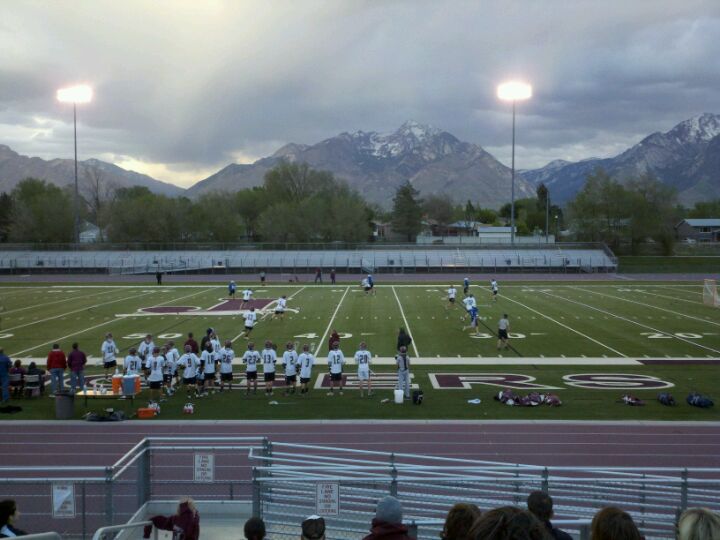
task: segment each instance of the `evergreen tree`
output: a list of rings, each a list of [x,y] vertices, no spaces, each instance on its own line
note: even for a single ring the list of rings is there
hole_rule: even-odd
[[[411,185],[408,180],[397,189],[393,200],[392,223],[393,228],[396,232],[405,236],[408,242],[413,242],[421,230],[422,226],[422,202],[419,198],[419,192]]]

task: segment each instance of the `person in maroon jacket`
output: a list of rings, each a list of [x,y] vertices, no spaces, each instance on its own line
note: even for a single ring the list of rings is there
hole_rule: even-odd
[[[188,338],[184,344],[183,351],[186,346],[190,346],[191,348],[191,352],[197,355],[199,354],[200,350],[198,342],[194,339],[194,335],[191,331],[189,334],[188,332]]]
[[[180,501],[176,514],[172,516],[155,516],[150,519],[153,525],[147,525],[144,529],[144,538],[150,538],[153,526],[158,529],[182,533],[183,540],[198,540],[200,533],[200,517],[191,498],[187,498]]]
[[[370,532],[363,540],[410,540],[408,533],[408,528],[402,524],[402,507],[400,502],[397,498],[390,496],[386,496],[378,501],[376,509],[376,513],[375,517],[372,521]]]
[[[59,344],[54,344],[47,358],[47,368],[51,376],[51,393],[50,397],[53,397],[56,392],[64,391],[64,372],[67,366],[65,353],[60,348]]]
[[[335,343],[340,343],[340,336],[337,331],[337,330],[333,329],[332,333],[328,341],[328,349],[329,351],[333,349],[334,342]]]
[[[74,395],[77,389],[83,389],[85,385],[84,372],[84,368],[87,362],[87,358],[85,353],[79,349],[79,344],[76,342],[72,344],[72,351],[68,354],[67,363],[70,370],[70,383],[71,391]]]

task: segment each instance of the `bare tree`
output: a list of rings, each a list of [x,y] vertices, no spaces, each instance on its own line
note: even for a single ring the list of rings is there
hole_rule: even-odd
[[[86,199],[89,209],[89,215],[99,229],[99,241],[104,241],[104,232],[109,222],[110,207],[115,198],[117,188],[116,184],[106,179],[101,168],[94,166],[90,166],[85,168],[85,173],[83,177],[83,194]]]

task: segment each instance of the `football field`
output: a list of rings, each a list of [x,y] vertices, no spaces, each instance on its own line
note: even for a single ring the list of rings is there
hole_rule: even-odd
[[[328,338],[335,329],[341,336],[341,348],[350,361],[360,341],[365,341],[373,355],[378,388],[391,395],[396,337],[401,326],[412,335],[413,383],[431,395],[454,396],[465,405],[459,409],[426,407],[414,414],[437,417],[463,417],[468,398],[479,397],[485,402],[502,387],[511,386],[522,392],[536,389],[584,399],[599,392],[611,403],[628,391],[650,400],[663,388],[671,390],[681,402],[689,390],[713,394],[720,370],[720,311],[702,304],[702,283],[674,282],[500,282],[500,294],[495,302],[486,283],[469,288],[477,300],[480,316],[479,333],[462,327],[470,325],[461,303],[462,285],[456,282],[458,301],[453,307],[447,303],[447,283],[383,284],[381,278],[372,295],[353,285],[278,284],[250,285],[259,321],[250,337],[261,349],[263,341],[272,340],[282,352],[286,343],[309,344],[318,357],[314,386],[323,389]],[[199,282],[182,285],[73,284],[0,286],[1,324],[0,345],[11,358],[43,362],[52,344],[58,341],[66,352],[75,340],[90,357],[90,365],[100,365],[99,348],[106,332],[112,332],[123,356],[149,332],[157,345],[173,339],[180,347],[190,331],[199,339],[212,326],[222,340],[230,339],[239,357],[248,343],[242,337],[244,307],[239,300],[229,300],[226,285]],[[617,418],[617,409],[590,413],[563,406],[554,415],[558,417]],[[510,350],[497,351],[497,322],[505,312],[510,320]],[[273,319],[275,303],[282,294],[288,297],[288,308],[283,319]],[[716,414],[687,407],[681,418],[717,418]],[[355,370],[351,360],[346,368],[348,388],[352,390]],[[601,380],[603,374],[631,374],[619,380]],[[352,409],[342,406],[333,413],[356,416]],[[360,411],[359,417],[387,415]],[[657,418],[633,411],[632,417]],[[283,417],[290,411],[274,409]]]

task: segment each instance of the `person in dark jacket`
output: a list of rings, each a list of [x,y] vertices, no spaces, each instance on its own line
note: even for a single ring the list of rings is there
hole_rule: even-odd
[[[251,517],[245,522],[244,527],[244,535],[245,539],[250,540],[264,540],[266,535],[266,528],[264,522],[261,518],[255,517]]]
[[[40,395],[44,394],[46,375],[46,370],[37,367],[37,364],[34,362],[30,362],[26,375],[27,376],[32,376],[37,375],[39,378],[38,382],[40,390]]]
[[[528,510],[536,516],[545,526],[548,531],[555,540],[572,540],[572,536],[563,531],[552,526],[550,520],[553,516],[553,502],[551,497],[546,493],[542,491],[534,491],[528,496],[527,503]]]
[[[28,533],[17,528],[14,525],[20,515],[17,509],[17,506],[14,500],[4,500],[0,502],[0,538],[8,538],[28,535]]]
[[[144,538],[150,538],[153,526],[158,529],[177,532],[183,534],[183,540],[198,540],[200,533],[200,517],[191,498],[187,498],[180,501],[176,514],[172,516],[155,516],[149,519],[154,525],[149,525],[144,528]]]
[[[378,501],[376,509],[375,517],[372,521],[370,532],[363,540],[410,540],[408,533],[408,528],[402,524],[402,507],[400,502],[397,498],[390,496],[386,496]]]
[[[85,353],[79,349],[79,344],[76,342],[72,344],[72,349],[67,358],[67,363],[70,370],[70,380],[71,392],[75,393],[77,389],[82,389],[85,385],[84,368],[87,363],[87,358]]]
[[[409,349],[410,344],[412,343],[412,339],[406,332],[404,328],[400,328],[399,333],[397,339],[397,345],[396,350],[400,350],[401,347],[405,347]]]

